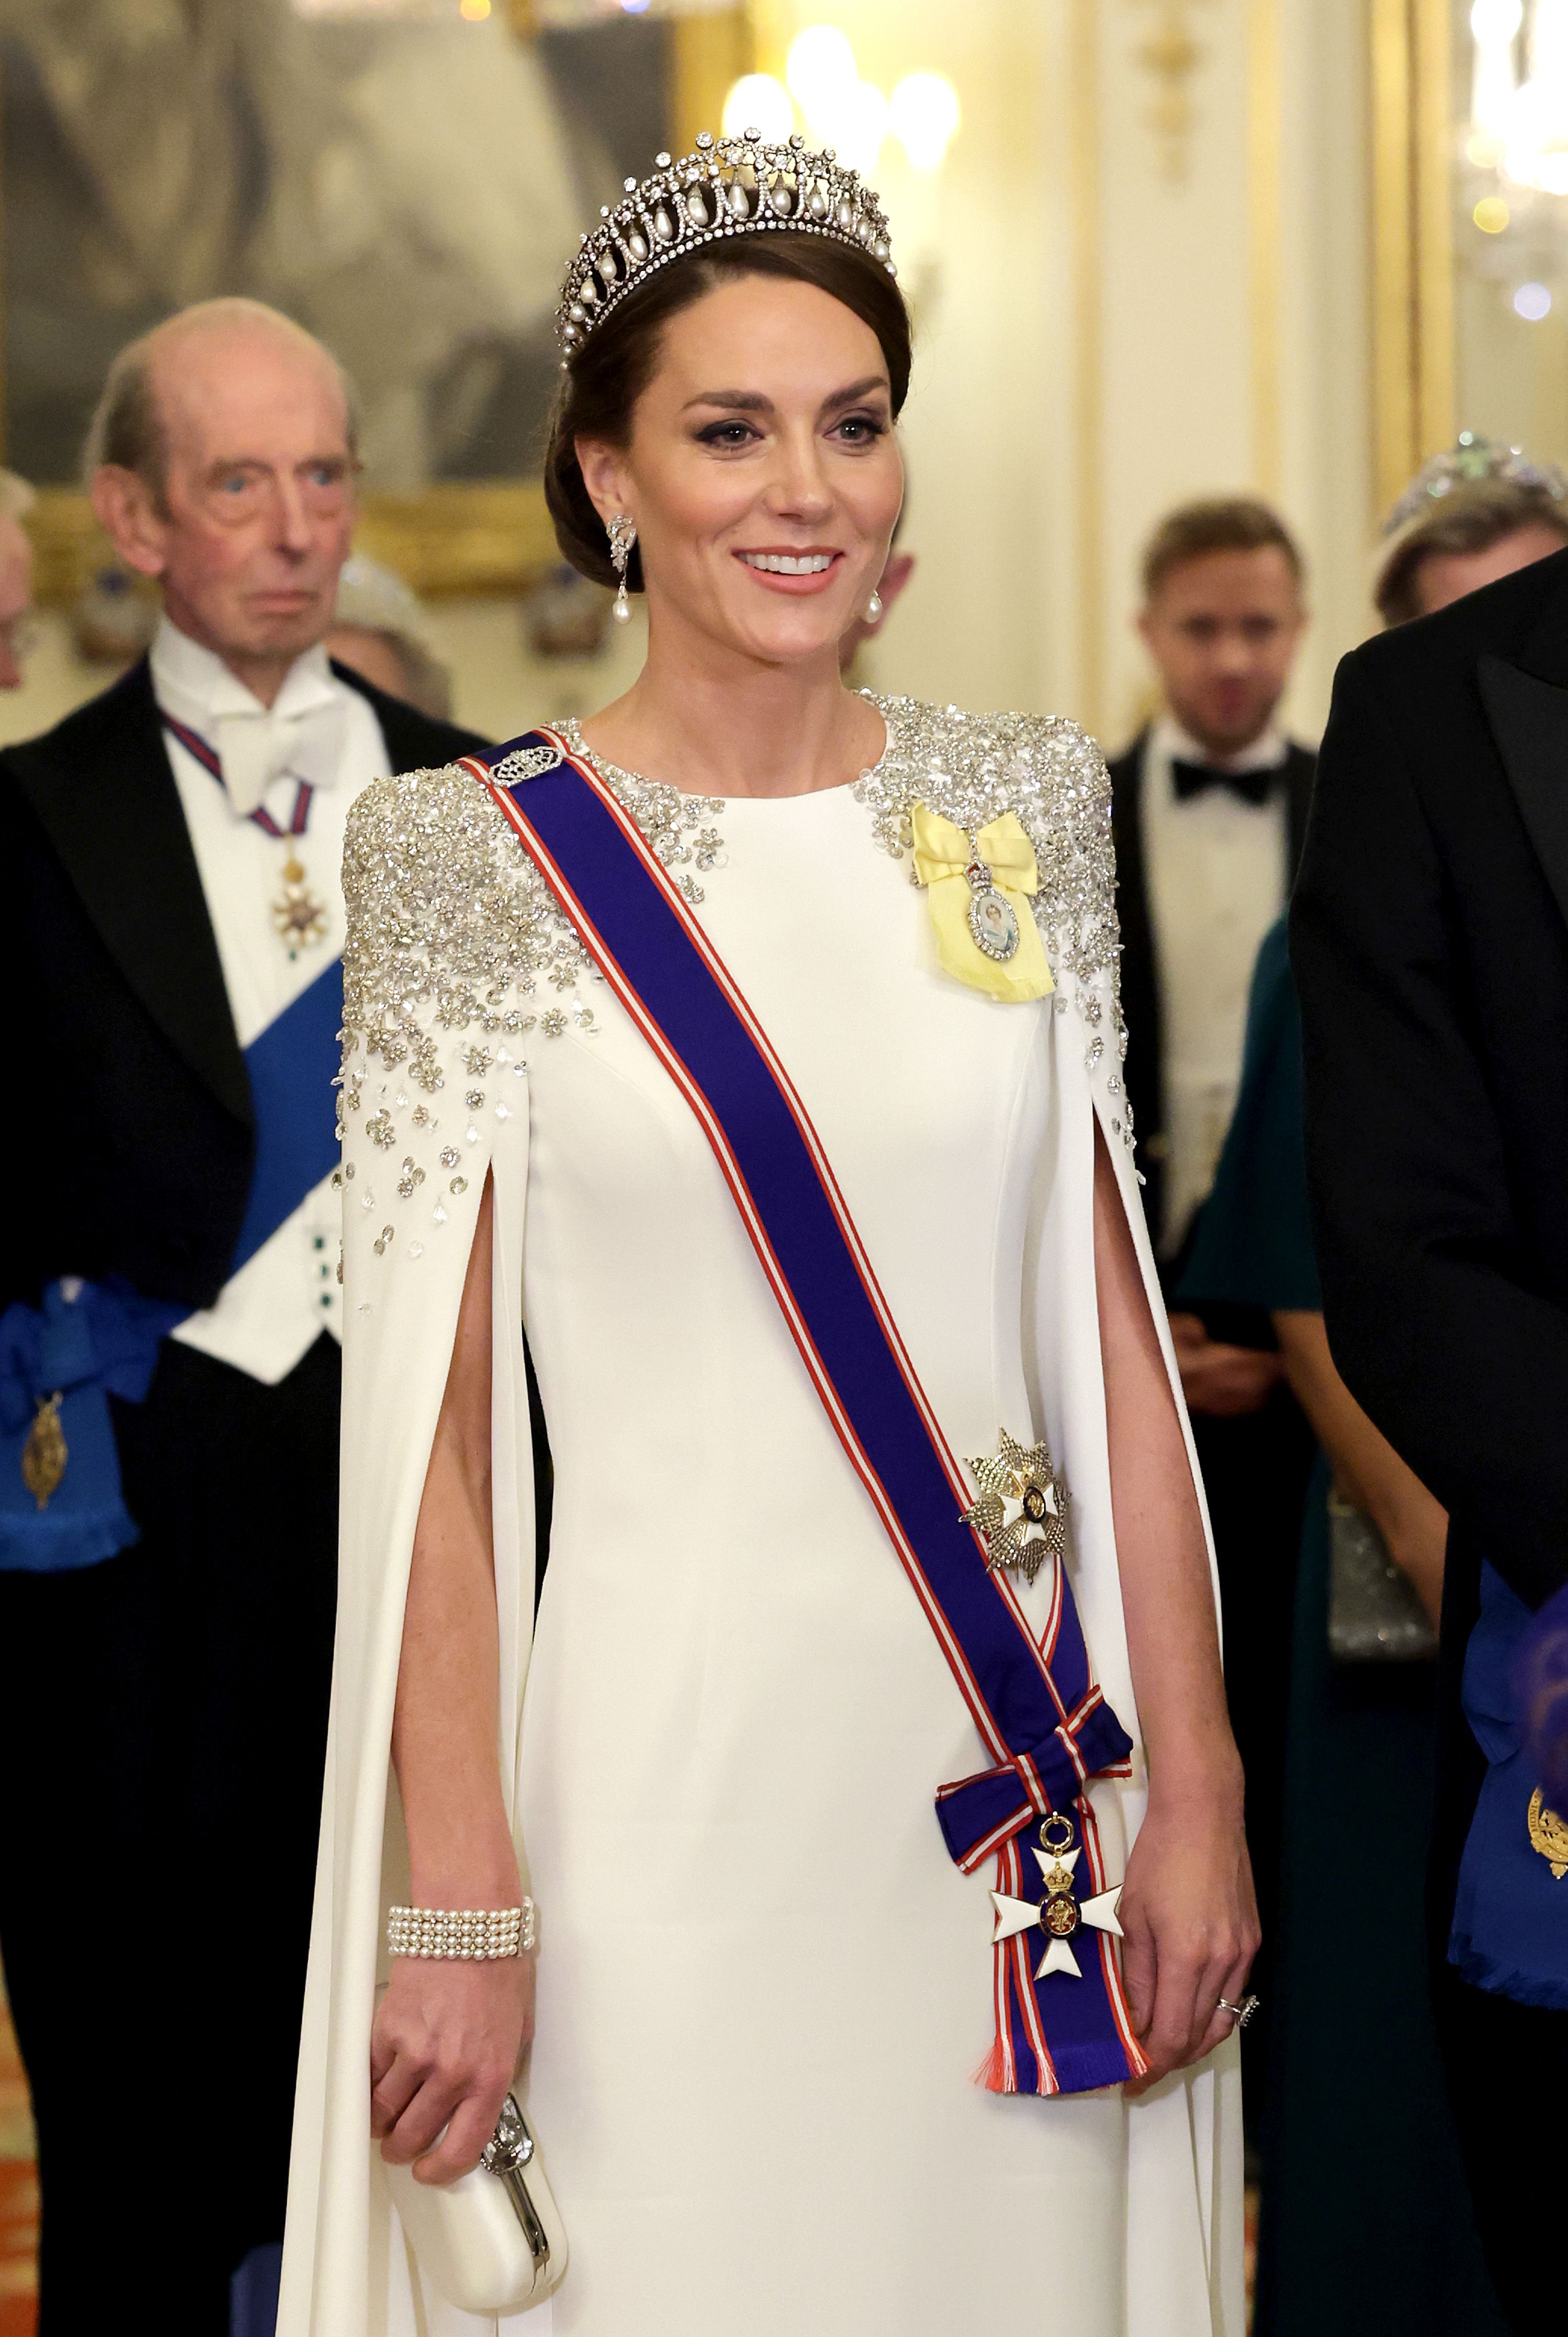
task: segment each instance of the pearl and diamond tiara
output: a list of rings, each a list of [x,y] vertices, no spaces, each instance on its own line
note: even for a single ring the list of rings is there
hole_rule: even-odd
[[[888,223],[875,191],[828,149],[810,153],[798,133],[784,145],[765,143],[760,132],[750,129],[740,137],[698,136],[694,152],[674,162],[667,152],[657,155],[655,174],[643,181],[625,180],[625,200],[601,211],[602,226],[581,239],[581,248],[568,269],[555,329],[566,366],[628,292],[674,259],[722,239],[746,233],[791,231],[820,235],[864,249],[893,277]]]

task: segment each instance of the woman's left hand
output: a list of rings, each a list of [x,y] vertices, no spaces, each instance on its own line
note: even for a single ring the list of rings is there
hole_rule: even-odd
[[[1235,2019],[1219,2009],[1220,1999],[1239,2005],[1260,1938],[1254,1888],[1237,1794],[1203,1790],[1164,1797],[1152,1785],[1148,1810],[1129,1858],[1120,1906],[1124,1980],[1133,2027],[1151,2068],[1144,2086],[1202,2057],[1235,2031]]]

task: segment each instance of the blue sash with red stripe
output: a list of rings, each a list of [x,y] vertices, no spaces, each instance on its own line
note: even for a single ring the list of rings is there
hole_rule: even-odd
[[[1036,1640],[1007,1577],[988,1568],[984,1546],[962,1514],[973,1498],[921,1388],[811,1123],[781,1064],[680,891],[612,790],[552,732],[537,730],[464,765],[492,794],[619,998],[697,1115],[819,1397],[890,1538],[968,1706],[989,1759],[986,1768],[940,1791],[936,1811],[950,1855],[967,1873],[995,1857],[997,1891],[1016,1899],[1024,1890],[1023,1833],[1054,1809],[1071,1810],[1096,1893],[1106,1888],[1097,1829],[1084,1786],[1089,1776],[1124,1772],[1132,1743],[1093,1680],[1070,1583],[1058,1562],[1050,1624]],[[985,2068],[994,2091],[1080,2092],[1142,2074],[1112,1940],[1083,1932],[1083,1973],[1034,1975],[1034,1951],[1017,1934],[995,1946],[996,2041]]]

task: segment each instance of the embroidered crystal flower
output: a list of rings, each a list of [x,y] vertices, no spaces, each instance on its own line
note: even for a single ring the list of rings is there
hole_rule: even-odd
[[[965,1462],[980,1489],[980,1497],[963,1515],[987,1544],[989,1568],[1021,1572],[1031,1584],[1046,1559],[1062,1557],[1065,1544],[1065,1513],[1070,1496],[1064,1474],[1054,1470],[1047,1445],[1043,1442],[1028,1449],[1021,1446],[1004,1430],[1000,1433],[997,1456],[975,1457]]]

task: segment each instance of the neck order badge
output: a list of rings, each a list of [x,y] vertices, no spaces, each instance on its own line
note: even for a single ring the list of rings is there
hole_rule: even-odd
[[[939,1791],[936,1812],[950,1854],[965,1873],[996,1860],[994,1992],[997,2034],[983,2074],[993,2091],[1091,2091],[1143,2073],[1112,1943],[1115,1922],[1086,1781],[1125,1772],[1132,1743],[1093,1680],[1066,1569],[1056,1565],[1050,1622],[1037,1641],[1004,1571],[994,1568],[968,1516],[974,1500],[921,1388],[812,1125],[779,1059],[692,913],[612,789],[553,732],[536,731],[463,765],[495,800],[638,1027],[695,1112],[830,1423],[876,1508],[974,1720],[991,1765]],[[1084,1963],[1046,1954],[1036,1968],[1023,1931],[1037,1922],[1054,1941],[1066,1919],[1024,1901],[1023,1835],[1044,1821],[1046,1907],[1067,1906],[1086,1925]],[[1068,1807],[1093,1892],[1080,1904],[1061,1853]]]
[[[289,849],[281,872],[282,889],[270,906],[274,926],[291,961],[302,948],[319,944],[325,935],[328,919],[325,906],[309,888],[305,869],[294,846],[306,833],[314,790],[309,780],[298,779],[295,800],[287,830],[260,804],[245,816],[267,836],[289,843]],[[160,709],[164,728],[222,787],[225,784],[221,759],[208,741],[165,709]]]

